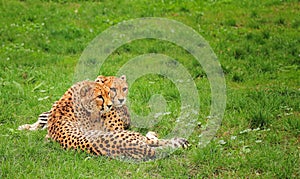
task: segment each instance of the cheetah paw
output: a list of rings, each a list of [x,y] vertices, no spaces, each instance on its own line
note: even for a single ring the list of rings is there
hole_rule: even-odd
[[[146,135],[147,138],[157,140],[158,138],[158,134],[152,131],[149,131]]]
[[[181,147],[185,149],[189,147],[190,145],[187,139],[183,138],[174,138],[172,139],[171,140],[171,145],[173,148],[177,148]]]

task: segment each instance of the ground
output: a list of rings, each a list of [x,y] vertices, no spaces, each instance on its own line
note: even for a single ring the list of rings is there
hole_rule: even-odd
[[[300,55],[299,42],[300,18],[296,15],[300,9],[299,1],[293,0],[240,1],[226,0],[215,1],[209,0],[198,3],[194,1],[162,1],[151,3],[147,1],[111,1],[91,2],[45,1],[30,0],[24,1],[0,1],[0,36],[1,40],[0,53],[0,166],[0,178],[39,177],[37,178],[87,177],[168,178],[188,177],[193,178],[211,178],[215,177],[226,178],[299,178],[300,125],[300,79]],[[217,55],[225,74],[227,90],[227,106],[222,124],[215,137],[205,148],[196,148],[210,108],[210,86],[203,70],[190,54],[173,44],[156,40],[141,40],[132,42],[121,47],[112,54],[100,70],[102,75],[115,75],[120,67],[135,56],[148,53],[159,53],[172,56],[187,68],[198,88],[201,101],[201,112],[195,129],[189,139],[192,145],[190,149],[177,151],[165,159],[139,164],[130,164],[115,160],[110,160],[104,157],[94,157],[87,154],[62,150],[58,144],[44,142],[46,131],[26,132],[17,130],[18,126],[25,123],[34,122],[40,113],[49,109],[54,101],[58,100],[73,82],[74,69],[82,52],[92,39],[109,27],[124,20],[149,16],[154,17],[163,17],[179,21],[191,27],[205,38]],[[130,88],[129,98],[131,102],[132,110],[141,115],[149,114],[148,102],[152,94],[159,92],[166,98],[169,113],[161,117],[159,124],[148,129],[132,128],[140,132],[155,131],[162,137],[166,136],[172,129],[180,110],[179,93],[172,82],[155,74],[138,79]]]

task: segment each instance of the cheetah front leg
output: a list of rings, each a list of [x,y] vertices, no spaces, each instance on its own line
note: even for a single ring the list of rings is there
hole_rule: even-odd
[[[165,139],[158,139],[158,134],[152,131],[149,131],[146,135],[146,141],[145,141],[150,147],[161,148],[166,148],[168,147],[173,148],[177,148],[181,147],[184,148],[188,148],[189,144],[188,140],[183,138],[179,138]]]

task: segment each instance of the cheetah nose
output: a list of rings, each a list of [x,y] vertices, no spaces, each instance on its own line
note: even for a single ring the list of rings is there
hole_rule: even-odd
[[[106,106],[110,109],[112,106],[113,105],[108,105]]]
[[[124,99],[118,99],[120,103],[123,103],[124,101]]]

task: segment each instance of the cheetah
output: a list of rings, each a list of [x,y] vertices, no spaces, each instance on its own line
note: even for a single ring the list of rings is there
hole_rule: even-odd
[[[110,94],[113,105],[112,109],[108,113],[103,113],[99,119],[100,124],[97,126],[99,130],[109,131],[121,129],[120,130],[128,129],[130,126],[130,121],[131,123],[130,117],[127,106],[125,105],[126,99],[128,92],[128,86],[125,75],[123,75],[119,78],[112,76],[101,76],[96,77],[95,82],[99,82],[103,83],[110,88]],[[47,123],[50,110],[39,115],[38,119],[35,123],[31,124],[25,124],[18,127],[18,130],[28,130],[32,131],[40,129],[43,130],[47,129]]]
[[[108,112],[112,107],[111,97],[109,96],[110,88],[106,86],[101,82],[94,82],[85,81],[77,83],[67,90],[65,94],[53,105],[48,118],[48,136],[55,141],[59,142],[64,149],[79,149],[95,155],[102,155],[114,158],[118,158],[118,157],[144,161],[147,160],[155,159],[157,155],[157,149],[163,147],[172,148],[187,147],[188,142],[185,138],[158,139],[154,136],[150,137],[144,136],[140,133],[126,130],[115,130],[111,131],[97,130],[94,127],[94,123],[98,123],[97,119],[104,113]]]

